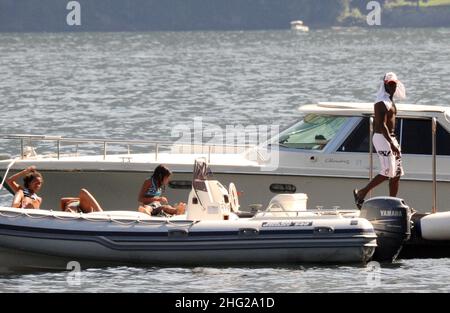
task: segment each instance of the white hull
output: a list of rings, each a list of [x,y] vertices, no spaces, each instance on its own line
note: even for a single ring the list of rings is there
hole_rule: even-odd
[[[215,172],[213,177],[227,185],[231,182],[236,184],[237,188],[242,194],[239,199],[241,206],[241,210],[249,210],[249,205],[259,203],[266,206],[275,194],[270,191],[270,184],[293,184],[296,188],[296,192],[307,193],[309,206],[323,206],[330,209],[332,205],[338,205],[342,208],[355,208],[352,192],[353,188],[359,188],[367,184],[368,180],[360,178],[304,176],[296,175],[281,175],[269,172],[265,173],[261,172],[250,174],[236,172],[232,174]],[[121,209],[136,210],[138,193],[143,182],[152,173],[146,172],[92,170],[73,172],[55,170],[49,171],[40,169],[45,178],[45,184],[40,193],[44,200],[42,208],[58,210],[60,197],[76,196],[81,188],[86,188],[94,195],[102,207],[106,210],[116,210]],[[420,212],[431,212],[432,194],[430,181],[411,180],[403,179],[400,183],[399,197],[405,199],[409,206]],[[448,200],[448,190],[450,190],[450,182],[438,182],[438,207],[441,212],[449,209]],[[186,201],[190,189],[174,189],[167,187],[165,193],[171,202]],[[192,172],[184,173],[175,171],[174,181],[181,180],[190,182],[192,178]],[[386,182],[373,191],[372,196],[379,196],[388,194],[388,183]],[[184,170],[191,171],[192,166],[187,166]]]
[[[309,31],[309,27],[307,26],[293,26],[292,25],[291,30],[300,31],[307,32]]]
[[[60,197],[76,196],[81,188],[87,188],[98,200],[105,210],[123,209],[136,210],[138,193],[144,180],[149,177],[158,164],[165,163],[175,174],[172,181],[181,180],[188,185],[192,179],[192,165],[197,157],[206,157],[215,178],[225,184],[233,182],[242,194],[240,198],[241,210],[248,210],[248,205],[256,203],[266,205],[275,194],[271,192],[270,184],[281,184],[292,188],[289,192],[308,193],[310,207],[339,205],[346,208],[354,207],[352,189],[364,187],[368,183],[370,168],[374,177],[380,170],[377,154],[373,152],[371,165],[369,150],[369,116],[373,114],[373,103],[320,103],[316,105],[301,106],[300,112],[307,115],[293,126],[269,141],[270,150],[226,146],[150,143],[152,153],[138,154],[107,154],[113,144],[125,145],[142,144],[141,142],[94,140],[94,144],[103,146],[103,155],[78,155],[78,145],[77,154],[69,155],[62,150],[62,143],[79,143],[79,139],[57,137],[17,135],[10,138],[18,139],[24,159],[6,160],[0,160],[0,176],[12,164],[11,173],[33,165],[44,175],[45,182],[42,191],[44,209],[58,209]],[[402,162],[406,174],[401,178],[398,197],[405,199],[409,206],[422,213],[430,212],[433,201],[432,182],[433,178],[431,144],[431,119],[437,119],[436,149],[437,207],[439,211],[450,210],[448,194],[450,187],[450,111],[449,107],[398,104],[399,127],[403,130],[399,134],[403,152]],[[25,149],[24,144],[31,139],[35,142],[52,140],[57,148],[54,154],[35,155],[33,149]],[[188,189],[177,189],[167,188],[166,194],[171,202],[184,201],[190,189],[187,185]],[[388,195],[388,183],[384,182],[368,196]],[[415,139],[421,134],[421,142]],[[86,144],[93,140],[85,139]]]

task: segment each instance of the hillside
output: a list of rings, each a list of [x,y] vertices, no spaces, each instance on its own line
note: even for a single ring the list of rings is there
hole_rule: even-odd
[[[0,0],[0,32],[33,32],[46,31],[50,32],[71,31],[115,31],[192,30],[248,30],[271,29],[287,29],[291,20],[302,20],[312,28],[338,26],[358,26],[367,27],[366,16],[370,11],[366,9],[368,0],[79,0],[79,25],[69,25],[67,16],[74,12],[72,8],[67,8],[71,0]],[[381,27],[409,27],[450,26],[450,0],[435,0],[421,1],[417,7],[417,1],[397,0],[379,0],[384,5],[381,18],[382,22]]]

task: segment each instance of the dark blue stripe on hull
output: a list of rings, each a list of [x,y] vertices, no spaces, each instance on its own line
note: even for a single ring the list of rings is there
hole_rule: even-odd
[[[116,231],[109,231],[97,230],[93,231],[89,230],[79,230],[57,229],[44,228],[25,226],[20,226],[5,224],[0,224],[0,230],[4,229],[36,233],[59,234],[76,235],[99,236],[105,236],[136,237],[167,237],[168,233],[167,231],[160,232],[151,231],[153,232],[143,231],[124,231],[120,230]],[[304,230],[298,229],[296,230],[260,230],[257,236],[272,235],[314,235],[314,231],[313,229]],[[240,233],[237,229],[230,231],[191,231],[188,233],[188,237],[197,237],[208,236],[212,237],[217,236],[221,237],[226,236],[236,236]],[[334,234],[369,235],[374,233],[373,231],[364,229],[339,229],[334,230]],[[323,235],[315,235],[316,236],[328,236],[325,234]],[[180,226],[180,230],[185,229]]]
[[[325,237],[305,237],[287,238],[283,237],[273,238],[225,238],[213,240],[209,239],[197,240],[172,240],[166,237],[159,240],[141,240],[117,241],[112,238],[101,236],[56,236],[53,234],[39,234],[4,230],[0,232],[0,236],[16,237],[42,240],[45,245],[49,245],[48,241],[65,241],[69,246],[72,242],[78,244],[81,242],[94,242],[111,250],[128,251],[187,251],[210,250],[230,250],[253,249],[305,248],[316,248],[333,247],[331,248],[362,246],[375,239],[375,236],[365,237],[360,236],[350,237],[335,237],[331,236]],[[2,243],[6,246],[11,247],[11,241]]]

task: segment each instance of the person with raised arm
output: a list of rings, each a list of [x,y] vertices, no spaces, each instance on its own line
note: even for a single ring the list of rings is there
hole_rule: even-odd
[[[39,209],[42,203],[42,198],[37,195],[42,186],[44,181],[42,175],[37,171],[35,166],[31,166],[9,177],[6,181],[8,185],[15,193],[11,207],[16,208]],[[23,187],[16,181],[21,177],[23,177]]]

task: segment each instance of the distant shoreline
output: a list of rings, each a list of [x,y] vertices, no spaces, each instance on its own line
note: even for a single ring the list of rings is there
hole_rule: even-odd
[[[0,0],[0,32],[136,32],[159,31],[216,31],[273,30],[289,29],[291,20],[301,20],[312,29],[321,29],[336,26],[349,26],[372,27],[367,24],[366,17],[369,12],[364,6],[359,9],[349,6],[349,0],[279,0],[275,1],[255,0],[180,0],[82,0],[75,1],[63,0]],[[381,24],[374,27],[388,28],[395,27],[450,27],[450,5],[441,5],[437,6],[408,6],[386,7],[381,10]],[[75,24],[74,7],[69,7],[72,2],[79,3],[79,23]],[[74,23],[70,23],[71,17]]]

